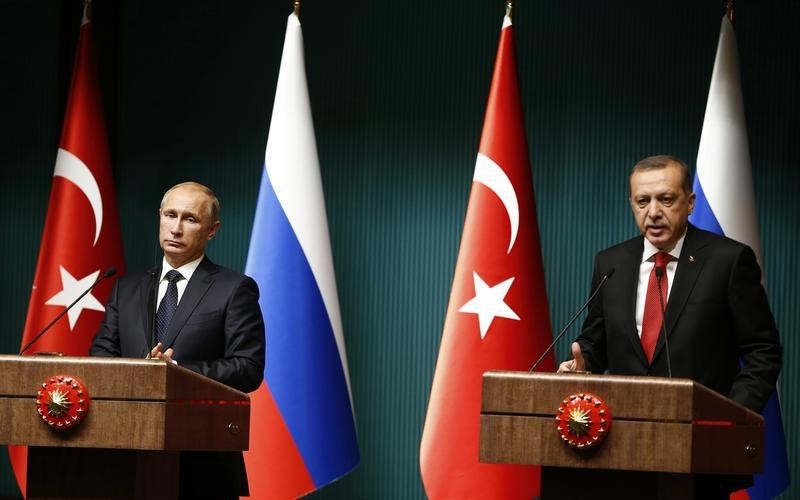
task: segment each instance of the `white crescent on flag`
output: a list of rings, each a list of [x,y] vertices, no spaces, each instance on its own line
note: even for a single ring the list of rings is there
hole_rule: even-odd
[[[519,227],[519,206],[517,196],[513,184],[500,166],[485,155],[478,153],[476,163],[473,182],[478,182],[484,185],[494,192],[500,199],[506,210],[510,222],[511,230],[510,238],[507,253],[510,253],[516,240]]]
[[[65,149],[59,148],[57,155],[54,173],[54,177],[59,176],[68,180],[81,190],[91,205],[95,219],[95,234],[93,246],[97,244],[102,227],[103,219],[103,213],[102,198],[100,189],[94,176],[88,166],[76,156]]]

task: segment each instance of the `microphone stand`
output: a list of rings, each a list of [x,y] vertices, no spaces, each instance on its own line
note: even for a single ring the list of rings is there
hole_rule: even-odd
[[[552,350],[555,345],[583,311],[584,311],[599,292],[604,284],[614,273],[615,269],[611,268],[602,278],[600,282],[588,299],[570,320],[567,324],[559,333],[553,341],[531,367],[529,372],[533,372],[543,360],[546,355]]]

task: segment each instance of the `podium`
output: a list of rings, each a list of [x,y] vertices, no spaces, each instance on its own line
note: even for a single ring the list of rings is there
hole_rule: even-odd
[[[179,366],[156,360],[118,358],[0,355],[0,444],[28,445],[27,486],[28,498],[178,498],[179,452],[189,450],[246,450],[249,445],[250,408],[248,395]],[[79,380],[89,394],[90,400],[85,419],[65,432],[51,429],[38,413],[35,398],[45,381],[57,375],[69,375]]]
[[[763,417],[692,380],[584,374],[565,374],[492,371],[484,374],[480,423],[480,462],[542,465],[542,499],[613,498],[693,498],[694,474],[750,475],[763,470]],[[602,443],[586,449],[575,449],[564,442],[556,429],[556,410],[570,395],[587,393],[599,398],[609,407],[612,417],[610,430]]]

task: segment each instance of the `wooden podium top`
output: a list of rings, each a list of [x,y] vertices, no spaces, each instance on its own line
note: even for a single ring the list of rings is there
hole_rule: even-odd
[[[630,419],[681,422],[714,421],[748,425],[763,425],[763,417],[702,385],[689,379],[655,377],[515,372],[509,371],[491,371],[484,374],[482,400],[482,411],[488,413],[508,413],[552,416],[563,398],[573,393],[585,391],[599,396],[612,408],[615,419]],[[532,397],[519,397],[527,393]]]
[[[0,355],[0,438],[0,443],[24,445],[138,449],[145,450],[246,450],[249,444],[249,399],[248,395],[182,367],[159,360],[89,357]],[[65,432],[58,432],[49,428],[37,413],[34,400],[44,381],[53,376],[62,374],[75,377],[85,386],[91,399],[86,418],[75,428]]]
[[[763,469],[763,417],[692,380],[649,377],[492,371],[484,374],[481,417],[480,458],[484,462],[525,464],[560,467],[607,469],[681,473],[744,474],[759,472]],[[568,446],[557,433],[555,414],[560,404],[572,394],[589,393],[603,400],[610,410],[613,420],[607,437],[602,444],[588,450],[577,450]]]

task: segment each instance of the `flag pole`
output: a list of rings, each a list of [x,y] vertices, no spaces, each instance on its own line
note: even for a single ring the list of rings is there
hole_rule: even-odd
[[[512,16],[513,6],[513,0],[506,0],[506,14],[510,20],[513,20]]]
[[[299,0],[293,0],[293,14],[299,18],[300,14],[301,6],[301,1]]]
[[[91,0],[84,0],[83,21],[82,23],[89,22],[91,22]]]
[[[726,15],[731,23],[732,24],[733,24],[734,18],[734,0],[726,0]]]

